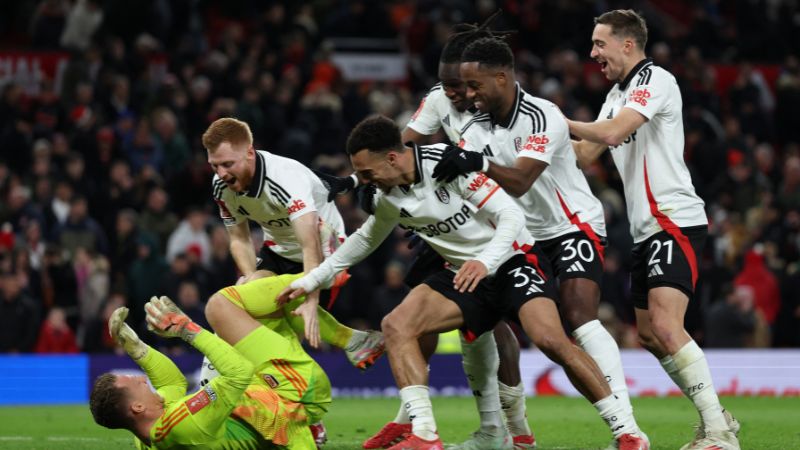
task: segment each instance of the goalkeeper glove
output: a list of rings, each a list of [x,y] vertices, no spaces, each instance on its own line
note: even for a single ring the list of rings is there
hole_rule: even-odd
[[[179,337],[188,342],[192,342],[193,338],[203,329],[196,324],[167,297],[162,295],[160,298],[153,296],[149,302],[145,305],[146,317],[149,330],[163,337]]]
[[[128,307],[119,307],[110,316],[108,325],[110,334],[117,344],[121,346],[132,359],[137,360],[145,357],[150,347],[143,343],[136,333],[125,321],[129,311]]]

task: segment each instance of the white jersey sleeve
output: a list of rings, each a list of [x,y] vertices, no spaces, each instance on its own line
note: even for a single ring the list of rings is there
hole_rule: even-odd
[[[550,165],[554,155],[564,143],[569,141],[569,128],[561,113],[553,103],[548,103],[530,111],[530,113],[536,116],[539,120],[531,120],[532,128],[529,135],[524,140],[521,146],[517,157],[525,157],[539,160]]]
[[[489,178],[483,173],[471,173],[467,178],[459,177],[451,183],[455,192],[460,193],[476,211],[482,210],[496,228],[491,240],[484,250],[475,259],[483,263],[490,275],[494,274],[499,267],[508,257],[507,249],[514,246],[516,240],[525,226],[525,216],[509,195],[493,180]]]
[[[440,114],[438,109],[439,103],[443,100],[449,102],[444,93],[441,83],[437,83],[421,100],[417,110],[412,116],[407,126],[418,133],[425,135],[433,135],[442,127]]]
[[[675,79],[670,76],[665,76],[667,73],[663,71],[646,70],[639,78],[626,92],[627,100],[625,104],[625,108],[630,108],[640,113],[650,121],[659,112],[669,111],[673,109],[671,103],[673,99]]]
[[[286,208],[286,212],[290,220],[293,221],[306,214],[317,211],[308,174],[303,170],[302,166],[294,167],[287,165],[282,170],[273,172],[270,177],[266,180],[266,187],[274,197],[282,206]]]

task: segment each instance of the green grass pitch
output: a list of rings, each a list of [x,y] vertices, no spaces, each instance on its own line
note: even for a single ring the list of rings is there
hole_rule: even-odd
[[[86,405],[68,406],[16,407],[0,407],[0,449],[51,450],[109,449],[120,450],[134,448],[129,432],[103,429],[93,423]],[[582,399],[552,397],[528,398],[529,422],[537,435],[538,449],[601,449],[610,442],[610,434],[589,403]],[[742,449],[773,450],[800,449],[800,398],[726,398],[722,401],[742,423],[740,438]],[[330,439],[324,450],[349,450],[361,448],[363,440],[394,416],[399,402],[395,399],[372,399],[336,398],[325,420]],[[681,398],[647,398],[633,400],[638,423],[650,436],[654,449],[674,450],[690,440],[696,416],[688,400]],[[472,398],[439,397],[432,400],[441,437],[447,443],[456,443],[465,439],[477,426],[477,415]]]

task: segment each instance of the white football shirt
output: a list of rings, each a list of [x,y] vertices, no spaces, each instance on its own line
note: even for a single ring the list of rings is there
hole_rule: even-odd
[[[622,178],[631,232],[634,242],[641,242],[664,229],[704,225],[708,223],[704,208],[704,202],[695,192],[688,169],[684,160],[684,136],[681,93],[674,76],[662,68],[654,65],[651,59],[645,59],[635,66],[623,82],[615,85],[608,94],[599,115],[598,119],[612,119],[624,108],[632,108],[648,119],[620,145],[610,148],[613,158]]]
[[[339,239],[345,238],[344,224],[341,216],[333,202],[327,202],[328,191],[316,175],[309,169],[295,160],[272,154],[266,151],[258,150],[256,154],[256,168],[251,184],[246,192],[237,193],[228,188],[225,182],[215,175],[213,179],[213,197],[219,208],[221,217],[226,226],[234,226],[247,219],[260,224],[264,234],[264,244],[277,254],[292,261],[302,262],[302,248],[291,225],[292,221],[308,213],[316,211],[320,219],[337,231]],[[330,242],[323,242],[323,254],[328,257],[334,250]]]
[[[546,240],[580,230],[605,236],[606,231],[602,204],[593,194],[583,173],[578,167],[576,157],[571,144],[567,123],[557,106],[549,101],[529,95],[517,85],[513,110],[507,123],[500,123],[488,113],[476,114],[462,131],[462,141],[458,144],[464,149],[481,152],[491,161],[503,166],[512,167],[517,158],[532,158],[549,164],[527,193],[515,199],[524,211],[528,230],[536,240]]]
[[[407,127],[423,135],[433,135],[442,127],[452,144],[457,144],[461,138],[461,130],[474,115],[474,110],[458,111],[447,97],[441,83],[436,83],[421,101],[417,110],[408,122]]]
[[[410,185],[393,187],[389,192],[378,191],[376,198],[376,210],[358,230],[349,236],[338,250],[309,275],[319,283],[330,279],[334,274],[360,261],[378,247],[398,224],[405,229],[413,230],[450,264],[450,269],[455,271],[468,260],[480,260],[492,276],[500,265],[516,254],[522,254],[533,246],[533,239],[524,227],[524,215],[512,199],[492,180],[481,173],[473,173],[466,177],[459,177],[450,183],[437,182],[432,176],[433,169],[440,159],[444,143],[431,146],[414,146],[416,165],[416,182]]]

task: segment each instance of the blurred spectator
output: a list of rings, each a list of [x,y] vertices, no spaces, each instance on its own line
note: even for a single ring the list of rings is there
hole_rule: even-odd
[[[60,308],[55,307],[48,312],[47,316],[40,329],[37,342],[34,351],[37,353],[76,353],[79,351],[76,341],[75,335],[67,324],[64,311]]]
[[[778,281],[774,274],[765,266],[762,250],[763,246],[757,245],[745,255],[744,264],[742,269],[734,280],[735,287],[747,286],[753,290],[755,309],[761,313],[770,326],[774,325],[780,306],[780,294]]]
[[[128,295],[131,323],[133,328],[140,327],[144,321],[144,305],[152,296],[161,295],[160,289],[163,284],[164,277],[168,273],[169,267],[160,252],[154,237],[150,233],[142,232],[138,235],[137,259],[133,261],[128,274]]]
[[[0,352],[9,353],[29,352],[33,351],[39,326],[40,311],[31,299],[22,292],[19,281],[14,274],[2,272],[0,276]]]
[[[180,222],[177,227],[168,239],[166,256],[167,260],[171,262],[179,253],[188,253],[193,252],[198,255],[201,262],[204,266],[208,266],[211,256],[211,243],[205,228],[207,219],[206,213],[199,209],[191,209],[187,214],[185,219]]]
[[[54,240],[61,245],[63,249],[67,252],[70,259],[73,257],[78,247],[82,247],[92,251],[104,254],[108,254],[108,242],[105,234],[98,223],[88,215],[88,203],[86,198],[82,196],[76,196],[71,202],[69,214],[66,222],[54,230]]]
[[[179,222],[177,216],[171,211],[167,209],[169,200],[168,195],[165,190],[159,187],[154,187],[148,194],[144,209],[140,215],[138,221],[139,227],[142,231],[147,232],[157,237],[160,253],[166,252],[167,242],[171,234],[177,226]]]
[[[110,289],[110,266],[108,261],[104,256],[91,253],[83,248],[79,247],[76,252],[73,264],[76,280],[80,323],[84,324],[90,322],[92,318],[97,317],[100,312],[102,304],[108,297]]]
[[[78,50],[86,50],[89,46],[91,38],[102,22],[103,15],[101,3],[97,0],[76,0],[72,6],[66,18],[66,24],[60,38],[61,45],[67,48]]]
[[[43,268],[41,272],[42,284],[42,299],[45,307],[59,306],[70,316],[77,317],[77,282],[73,268],[69,262],[65,257],[66,252],[58,246],[52,244],[47,246],[45,252],[43,260]]]
[[[208,269],[209,279],[206,293],[211,294],[223,288],[231,285],[235,283],[238,277],[237,272],[237,268],[229,249],[229,236],[223,225],[214,225],[211,231],[211,260]]]
[[[704,344],[707,347],[730,348],[742,348],[752,341],[753,334],[756,328],[757,316],[754,307],[754,292],[750,286],[742,285],[733,288],[729,287],[724,299],[713,303],[706,314],[705,320],[706,328]]]
[[[111,234],[110,251],[111,277],[111,282],[115,289],[124,289],[131,263],[136,259],[137,253],[137,244],[138,234],[137,223],[138,217],[136,212],[131,209],[123,209],[117,216],[115,232]]]
[[[370,326],[374,329],[380,329],[381,320],[399,304],[408,293],[410,289],[404,284],[405,268],[403,263],[396,261],[392,261],[386,267],[384,271],[384,281],[375,291],[374,299],[370,303],[370,313],[369,318]]]

